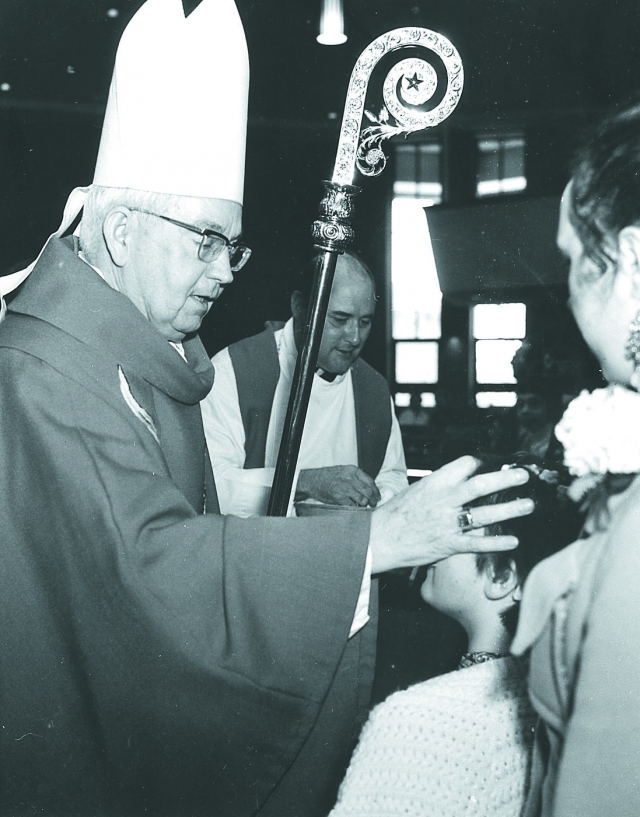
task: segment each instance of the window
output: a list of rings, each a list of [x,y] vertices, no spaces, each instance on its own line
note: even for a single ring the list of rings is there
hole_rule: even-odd
[[[421,393],[424,406],[434,404],[440,374],[438,367],[440,356],[442,298],[424,208],[441,202],[443,195],[443,153],[440,143],[406,142],[395,146],[396,174],[391,216],[391,329],[396,402],[400,407],[410,394]],[[526,309],[524,304],[506,303],[486,303],[473,306],[470,317],[471,341],[469,382],[478,407],[515,405],[513,357],[521,345],[526,331]],[[476,191],[478,197],[517,192],[526,188],[525,165],[525,138],[518,133],[477,137],[479,157]]]
[[[512,384],[516,382],[511,362],[516,352],[521,345],[521,340],[502,340],[478,340],[475,345],[476,359],[476,381],[480,384]]]
[[[426,199],[431,203],[439,202],[442,197],[442,185],[440,178],[441,145],[436,143],[427,143],[423,144],[413,143],[396,145],[396,180],[394,184],[394,196],[418,199]]]
[[[478,408],[485,409],[493,407],[503,407],[507,408],[514,407],[517,401],[517,396],[515,392],[476,392],[476,404]]]
[[[526,306],[522,303],[505,303],[501,304],[478,304],[472,307],[472,316],[471,325],[474,348],[476,393],[476,403],[479,408],[487,408],[491,406],[514,406],[516,401],[516,393],[508,388],[516,383],[512,362],[514,355],[521,346],[526,333]],[[491,390],[483,390],[488,386],[492,386]]]
[[[411,398],[411,393],[405,392],[396,392],[394,401],[396,406],[399,408],[409,407]],[[420,405],[424,408],[433,408],[436,404],[434,392],[422,392],[420,395]]]
[[[441,149],[439,144],[407,144],[396,146],[396,177],[392,207],[391,283],[392,337],[394,348],[395,381],[403,386],[436,384],[438,379],[438,349],[441,332],[441,296],[424,208],[440,201],[442,194],[440,178],[440,163]],[[424,392],[423,405],[430,405],[433,399],[429,392]]]
[[[395,343],[395,360],[396,380],[397,384],[413,384],[417,383],[436,384],[438,380],[438,342],[408,342],[404,341]]]
[[[498,137],[481,137],[478,142],[479,157],[477,187],[477,197],[517,192],[525,189],[527,184],[525,174],[525,138],[518,135]]]
[[[440,318],[442,297],[436,272],[428,226],[424,211],[425,201],[418,199],[394,198],[392,205],[392,335],[395,340],[424,339],[439,339],[441,332]]]

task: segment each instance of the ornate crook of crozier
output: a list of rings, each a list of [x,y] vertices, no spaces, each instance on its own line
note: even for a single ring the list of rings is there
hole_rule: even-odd
[[[464,78],[462,62],[457,50],[447,38],[429,29],[411,27],[393,30],[378,37],[361,54],[353,70],[348,89],[332,181],[325,183],[325,197],[320,205],[321,217],[313,224],[313,238],[318,247],[342,253],[354,237],[350,222],[353,209],[353,199],[359,189],[352,184],[356,168],[365,176],[376,176],[384,170],[387,159],[381,147],[383,141],[397,135],[407,135],[413,132],[435,126],[445,120],[454,111],[462,93]],[[383,105],[377,116],[365,110],[365,101],[370,78],[375,67],[386,54],[408,47],[430,50],[446,75],[446,88],[442,88],[434,63],[419,56],[411,56],[395,64],[388,73],[383,84]],[[363,114],[374,124],[362,130]]]
[[[386,33],[372,42],[360,56],[353,70],[348,90],[337,155],[332,182],[340,184],[352,184],[355,165],[364,176],[378,175],[385,168],[386,158],[380,146],[383,140],[399,135],[404,135],[438,125],[453,112],[461,96],[464,78],[462,63],[458,52],[448,39],[431,30],[420,28],[401,28]],[[383,105],[378,117],[364,110],[369,79],[375,66],[387,54],[405,47],[424,48],[436,55],[446,71],[447,83],[443,93],[439,86],[437,71],[432,63],[421,57],[412,57],[399,62],[389,71],[383,84]],[[363,114],[376,124],[360,132]],[[439,90],[440,101],[429,107]]]

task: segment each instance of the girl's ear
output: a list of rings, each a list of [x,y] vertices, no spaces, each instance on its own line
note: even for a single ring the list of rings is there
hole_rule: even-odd
[[[509,565],[500,571],[496,572],[493,565],[488,565],[486,572],[484,586],[484,592],[487,599],[497,601],[512,596],[514,601],[519,601],[522,594],[515,561],[510,559]]]

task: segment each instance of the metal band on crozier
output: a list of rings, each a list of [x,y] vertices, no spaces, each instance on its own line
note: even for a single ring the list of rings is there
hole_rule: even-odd
[[[313,223],[312,234],[315,245],[320,248],[342,252],[354,240],[354,230],[349,223],[354,211],[354,199],[361,188],[351,185],[339,185],[329,181],[324,181],[325,195],[319,207],[321,217]]]

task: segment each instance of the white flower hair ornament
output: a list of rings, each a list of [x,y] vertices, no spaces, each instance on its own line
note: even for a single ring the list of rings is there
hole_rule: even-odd
[[[618,384],[592,391],[584,391],[569,404],[562,418],[555,429],[556,436],[565,448],[564,462],[571,474],[576,478],[569,490],[569,496],[577,502],[604,480],[607,475],[632,475],[640,472],[640,394]]]

